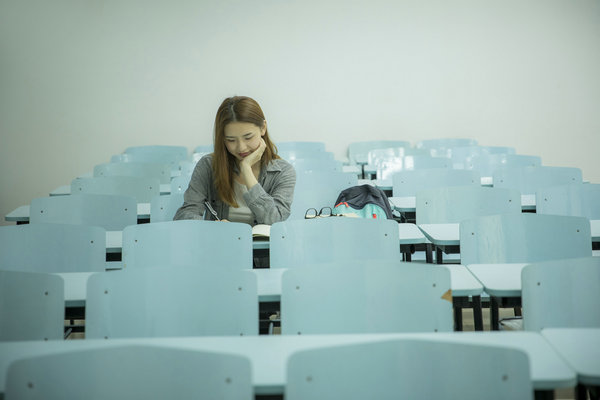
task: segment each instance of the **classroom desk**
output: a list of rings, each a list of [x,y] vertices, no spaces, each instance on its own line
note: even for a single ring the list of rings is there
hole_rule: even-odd
[[[74,350],[105,348],[127,344],[154,345],[183,349],[228,353],[248,357],[252,365],[252,383],[256,395],[282,395],[285,389],[287,361],[293,353],[302,350],[356,343],[374,342],[395,339],[423,339],[462,343],[468,343],[498,346],[523,350],[530,358],[530,370],[533,387],[536,391],[548,391],[558,388],[573,387],[576,383],[576,374],[540,334],[531,332],[489,332],[467,333],[452,333],[369,334],[327,335],[280,335],[207,337],[159,338],[115,339],[107,340],[95,339],[52,341],[4,342],[0,343],[0,392],[4,392],[6,384],[6,372],[11,362],[24,358]]]
[[[451,223],[449,224],[422,224],[418,225],[425,236],[436,248],[436,255],[437,263],[442,263],[442,251],[458,251],[460,244],[460,232],[459,228],[460,224],[456,223]],[[595,248],[600,247],[600,220],[590,220],[592,247]]]
[[[22,224],[29,223],[30,213],[30,205],[22,205],[5,216],[5,221],[14,222],[18,224]],[[150,215],[151,203],[137,203],[137,216],[138,220],[150,220]]]
[[[71,193],[71,186],[69,185],[64,185],[59,187],[52,191],[49,195],[51,196],[70,195]],[[166,195],[171,193],[171,188],[170,184],[166,183],[168,184],[160,184],[160,194],[162,195]]]
[[[485,292],[490,295],[490,310],[491,326],[493,330],[499,330],[498,324],[499,320],[498,309],[503,299],[510,299],[510,303],[506,306],[519,306],[521,301],[521,271],[529,263],[506,263],[504,264],[471,264],[466,266],[467,268],[483,286]]]
[[[577,379],[580,384],[600,387],[600,328],[547,328],[542,330],[541,334],[549,343],[552,347],[567,363],[577,373]]]
[[[411,196],[397,197],[391,196],[393,197],[388,197],[391,207],[396,210],[403,213],[416,213],[416,196]],[[521,195],[521,203],[522,211],[536,211],[536,202],[535,195]]]

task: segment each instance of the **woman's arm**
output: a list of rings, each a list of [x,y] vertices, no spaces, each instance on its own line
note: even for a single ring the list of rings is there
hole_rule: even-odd
[[[254,214],[259,224],[271,224],[285,220],[290,214],[290,212],[296,180],[296,174],[294,169],[288,162],[281,162],[281,171],[266,172],[268,175],[273,174],[272,178],[269,176],[265,179],[273,179],[272,184],[268,185],[270,191],[267,193],[261,184],[256,184],[244,194],[244,198],[248,206]]]
[[[184,203],[178,210],[174,216],[174,220],[180,220],[191,219],[200,220],[204,218],[205,208],[204,202],[209,200],[208,191],[212,181],[212,164],[210,156],[205,156],[199,160],[192,174],[188,189],[184,192]]]

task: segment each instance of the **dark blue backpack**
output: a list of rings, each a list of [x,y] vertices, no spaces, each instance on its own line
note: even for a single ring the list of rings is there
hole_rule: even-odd
[[[365,218],[393,219],[392,211],[386,195],[382,190],[374,186],[367,184],[358,186],[354,186],[342,191],[335,203],[333,214],[355,216]]]

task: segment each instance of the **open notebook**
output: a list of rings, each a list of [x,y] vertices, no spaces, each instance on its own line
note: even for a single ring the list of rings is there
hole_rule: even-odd
[[[259,224],[252,227],[252,234],[253,238],[259,239],[263,238],[267,239],[270,237],[270,233],[271,225],[261,224]]]

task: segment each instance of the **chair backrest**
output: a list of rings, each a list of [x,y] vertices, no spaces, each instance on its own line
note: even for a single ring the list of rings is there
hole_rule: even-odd
[[[319,172],[342,172],[342,162],[331,159],[320,159],[314,158],[312,159],[300,158],[298,159],[290,160],[290,162],[293,166],[296,171],[296,173],[300,173],[312,171]]]
[[[452,186],[465,186],[470,185],[479,187],[481,180],[479,174],[475,171],[457,170],[446,168],[433,168],[429,169],[423,169],[397,172],[392,175],[393,191],[393,196],[398,197],[403,197],[416,196],[416,193],[421,190]]]
[[[441,138],[439,139],[429,139],[420,141],[416,143],[415,147],[418,148],[439,149],[443,148],[445,149],[457,147],[468,146],[475,146],[479,143],[474,139],[464,138]]]
[[[139,146],[126,149],[125,153],[112,156],[111,158],[111,162],[134,162],[157,163],[166,164],[170,166],[171,170],[178,170],[179,166],[179,162],[188,159],[187,149],[184,147],[172,146]]]
[[[522,271],[522,297],[524,329],[538,331],[545,328],[579,328],[600,327],[600,264],[600,258],[596,257],[581,258],[550,261],[527,265]]]
[[[463,220],[479,216],[499,214],[521,214],[521,194],[515,189],[495,188],[476,186],[453,186],[418,191],[416,197],[416,224],[449,223],[458,223]]]
[[[207,153],[205,154],[211,153],[214,151],[214,147],[211,143],[210,145],[200,145],[195,147],[193,152],[196,153]]]
[[[169,183],[171,179],[171,166],[167,164],[161,163],[135,162],[113,162],[96,165],[93,169],[93,177],[127,176],[134,177],[143,177],[157,179],[162,183]]]
[[[159,195],[154,197],[151,202],[150,213],[150,223],[172,221],[176,211],[183,205],[184,193],[182,192],[176,192],[169,195]]]
[[[536,213],[544,214],[579,216],[586,217],[590,219],[600,219],[600,184],[576,184],[552,186],[539,189],[536,193]]]
[[[349,187],[356,186],[358,182],[357,175],[352,173],[332,172],[298,172],[294,192],[294,197],[292,202],[290,215],[287,220],[293,220],[304,219],[307,208],[314,208],[319,209],[323,207],[334,207],[339,194],[343,190]]]
[[[518,189],[522,194],[535,194],[536,191],[544,187],[578,183],[582,183],[582,173],[579,168],[565,167],[550,167],[540,166],[538,167],[506,168],[496,170],[493,175],[493,181],[494,187],[506,187]]]
[[[123,268],[132,269],[159,267],[165,268],[174,267],[195,267],[199,269],[212,268],[231,270],[239,270],[252,268],[252,234],[250,225],[239,223],[226,223],[214,221],[194,220],[180,220],[133,225],[124,229],[123,234],[122,254]]]
[[[8,271],[0,271],[0,341],[45,340],[59,340],[63,338],[65,301],[64,300],[64,284],[62,278],[53,274]]]
[[[466,159],[464,163],[464,168],[470,170],[475,170],[479,172],[481,176],[492,176],[496,170],[504,168],[511,168],[532,167],[541,166],[541,157],[537,156],[512,154],[491,153],[473,156]]]
[[[191,175],[181,175],[183,176],[174,177],[171,181],[171,192],[172,194],[179,193],[183,193],[188,189],[191,178]]]
[[[124,154],[141,154],[149,156],[162,157],[168,157],[177,158],[181,160],[187,158],[188,154],[188,149],[184,146],[155,145],[143,145],[141,146],[132,146],[125,149]]]
[[[521,214],[508,214],[478,217],[460,222],[460,247],[462,264],[511,263],[524,263],[569,258],[592,256],[591,230],[588,218],[566,216],[540,215],[528,213]]]
[[[436,168],[448,168],[452,167],[452,162],[448,158],[425,156],[407,156],[394,159],[389,159],[380,163],[377,169],[377,179],[391,179],[393,175],[401,171]]]
[[[411,146],[410,142],[398,140],[376,140],[370,141],[353,142],[348,145],[348,156],[350,164],[365,163],[368,161],[368,153],[372,150],[390,148],[396,148],[401,147],[410,148]]]
[[[7,368],[6,399],[113,399],[186,398],[253,399],[251,363],[248,358],[237,355],[186,349],[162,347],[155,345],[141,345],[131,344],[125,345],[78,348],[74,350],[32,357],[15,361]]]
[[[75,194],[67,196],[52,196],[33,199],[30,208],[30,223],[55,223],[99,226],[109,231],[122,230],[129,225],[137,224],[137,203],[135,198],[126,196],[114,195],[86,194]]]
[[[120,195],[134,197],[138,203],[149,203],[153,197],[160,194],[160,183],[158,179],[135,177],[113,176],[111,177],[83,178],[76,178],[71,183],[71,194],[86,194],[84,193],[95,194]]]
[[[0,269],[5,270],[37,272],[91,272],[104,271],[106,267],[106,233],[105,229],[95,226],[37,223],[33,224],[0,227]]]
[[[324,265],[315,264],[285,271],[282,277],[281,316],[282,334],[298,335],[302,334],[418,332],[440,332],[453,330],[452,303],[450,292],[450,270],[436,266],[421,265],[417,266],[397,261],[384,261],[362,260],[360,261],[339,261]]]
[[[177,336],[185,336],[258,335],[258,300],[256,275],[251,271],[228,271],[217,268],[188,268],[166,269],[157,269],[111,271],[92,275],[88,278],[86,308],[86,338],[166,337]]]
[[[397,222],[391,220],[342,217],[330,217],[307,220],[296,220],[279,222],[272,225],[270,239],[270,262],[271,268],[293,268],[318,263],[337,261],[366,260],[374,259],[387,260],[396,260],[400,259],[399,246],[399,231]]]
[[[291,163],[295,161],[300,159],[319,160],[334,161],[334,155],[332,152],[322,151],[298,150],[285,150],[283,151],[279,151],[278,155],[285,160]]]
[[[288,358],[285,400],[335,398],[352,400],[369,398],[376,399],[408,399],[423,400],[449,398],[472,399],[532,399],[533,393],[528,356],[521,350],[504,347],[446,342],[434,339],[413,339],[407,338],[323,347],[296,352]]]
[[[369,151],[367,157],[367,161],[369,165],[377,166],[380,162],[385,161],[390,159],[394,159],[411,155],[418,155],[429,156],[430,154],[427,149],[418,149],[407,147],[395,147],[391,148],[375,149]]]
[[[281,152],[291,151],[310,152],[325,152],[326,148],[324,142],[315,142],[293,141],[287,142],[278,142],[276,146],[277,146],[278,153]]]

